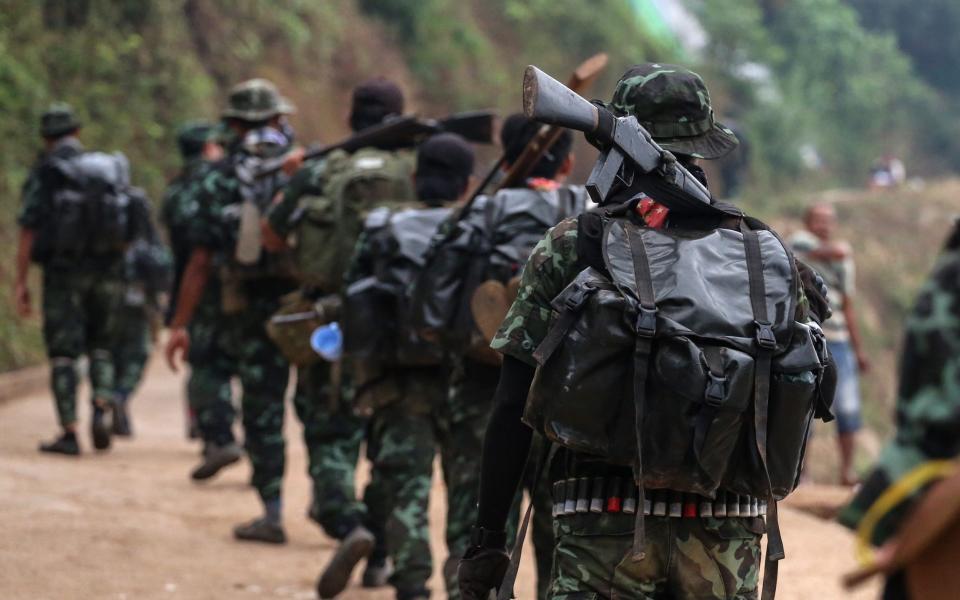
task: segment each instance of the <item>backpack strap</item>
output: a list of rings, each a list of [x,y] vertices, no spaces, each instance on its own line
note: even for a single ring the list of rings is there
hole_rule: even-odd
[[[523,546],[531,518],[534,504],[531,499],[528,505],[518,531],[508,565],[496,596],[497,600],[510,600],[514,597],[513,589],[518,575]],[[532,483],[534,487],[539,484],[541,478],[556,454],[559,446],[548,440],[548,447],[543,449],[539,458]]]
[[[773,495],[767,464],[767,431],[769,407],[770,379],[772,356],[777,343],[767,311],[765,286],[761,248],[758,233],[742,223],[741,227],[748,270],[750,300],[756,326],[756,354],[754,388],[754,425],[757,450],[767,479],[768,491],[768,543],[765,559],[765,573],[761,596],[763,600],[772,600],[775,595],[778,572],[778,563],[785,555],[779,526],[776,500]]]
[[[653,341],[656,330],[656,317],[657,311],[648,255],[639,228],[624,222],[626,235],[629,242],[639,303],[635,326],[634,367],[634,399],[636,442],[637,448],[635,474],[638,486],[638,507],[645,506],[645,491],[643,479],[642,437],[641,433],[645,411],[646,387]],[[631,559],[636,562],[645,559],[645,536],[644,511],[639,507],[636,513],[632,554]]]

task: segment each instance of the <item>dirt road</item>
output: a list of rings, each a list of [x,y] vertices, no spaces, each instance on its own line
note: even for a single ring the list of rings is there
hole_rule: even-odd
[[[231,538],[231,526],[258,513],[256,494],[247,486],[248,468],[245,464],[228,471],[211,483],[195,486],[186,475],[198,459],[199,446],[184,439],[182,380],[155,361],[146,384],[133,404],[136,439],[117,443],[109,454],[94,454],[90,449],[86,406],[82,412],[84,454],[79,460],[37,454],[36,443],[55,432],[53,406],[45,392],[0,402],[0,598],[7,600],[76,600],[313,598],[314,580],[335,545],[305,518],[309,492],[299,425],[288,410],[288,468],[285,486],[285,522],[290,542],[282,548],[236,543]],[[876,586],[853,596],[842,593],[837,578],[853,566],[851,537],[841,528],[794,511],[783,510],[782,523],[788,558],[781,567],[779,599],[875,598]],[[442,540],[444,506],[441,483],[435,486],[431,507],[434,564],[439,567],[446,553]],[[528,551],[517,590],[520,598],[532,598],[532,573]],[[353,585],[343,598],[368,600],[392,598],[388,590],[367,591]],[[443,597],[441,580],[435,574],[432,584],[436,597]]]

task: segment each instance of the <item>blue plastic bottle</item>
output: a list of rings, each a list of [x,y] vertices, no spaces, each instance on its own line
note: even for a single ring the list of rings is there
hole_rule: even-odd
[[[311,334],[310,343],[313,350],[318,353],[321,357],[330,362],[338,361],[341,358],[343,349],[343,337],[338,322],[333,322],[326,325],[319,327]]]

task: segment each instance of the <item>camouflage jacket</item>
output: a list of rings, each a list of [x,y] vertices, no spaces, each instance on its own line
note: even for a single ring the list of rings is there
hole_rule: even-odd
[[[896,436],[883,450],[876,465],[853,500],[840,515],[840,522],[855,529],[875,501],[897,481],[916,468],[930,461],[957,458],[960,453],[960,222],[958,222],[906,322],[906,332],[900,368],[900,378],[896,409]],[[879,545],[892,535],[909,509],[923,492],[917,489],[885,515],[878,524],[871,541]]]

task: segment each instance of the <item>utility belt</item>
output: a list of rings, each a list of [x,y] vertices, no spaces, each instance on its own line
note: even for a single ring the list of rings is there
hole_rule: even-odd
[[[639,490],[632,480],[618,477],[580,477],[560,480],[552,484],[553,506],[552,516],[556,518],[578,514],[593,513],[620,513],[634,515],[638,509]],[[659,489],[655,490],[646,489],[642,510],[645,516],[680,518],[696,518],[761,517],[767,514],[767,501],[753,496],[740,495],[720,491],[715,499],[694,494]]]

